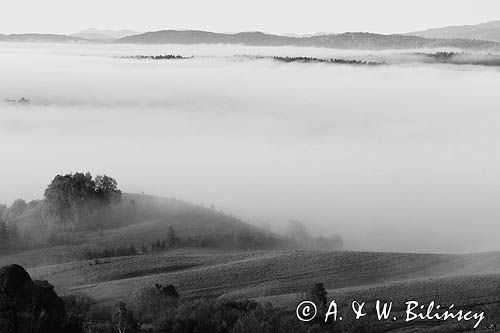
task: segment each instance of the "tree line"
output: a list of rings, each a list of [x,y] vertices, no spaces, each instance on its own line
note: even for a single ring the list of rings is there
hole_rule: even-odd
[[[94,250],[88,249],[84,250],[83,259],[87,260],[107,258],[127,256],[131,256],[150,253],[167,249],[172,248],[180,244],[181,240],[177,236],[173,227],[168,226],[166,238],[161,239],[159,238],[155,241],[151,242],[147,245],[143,244],[139,249],[133,244],[126,246],[106,247],[103,249],[96,249]]]
[[[163,60],[177,60],[188,59],[193,58],[193,56],[189,57],[185,57],[180,55],[167,54],[165,55],[144,55],[126,56],[121,58],[128,59],[138,59]]]

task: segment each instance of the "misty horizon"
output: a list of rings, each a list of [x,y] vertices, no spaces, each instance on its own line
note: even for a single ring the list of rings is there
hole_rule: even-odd
[[[103,2],[95,0],[66,2],[62,0],[49,0],[43,2],[24,0],[4,3],[0,15],[0,32],[9,34],[34,32],[62,34],[71,34],[93,27],[113,30],[122,29],[130,29],[136,31],[159,31],[166,27],[181,30],[190,29],[223,32],[250,31],[261,31],[277,34],[314,34],[319,32],[336,33],[348,31],[365,31],[385,34],[402,33],[446,26],[475,24],[497,20],[499,7],[498,2],[491,0],[482,1],[481,6],[471,6],[464,2],[445,0],[437,2],[431,0],[402,2],[394,0],[384,0],[376,3],[366,0],[360,0],[345,2],[318,0],[313,7],[298,1],[241,1],[237,3],[227,0],[218,0],[208,3],[198,0],[189,0],[174,5],[156,0],[150,1],[147,6],[138,2],[114,0]],[[52,16],[55,11],[58,15]]]
[[[500,23],[500,19],[491,19],[491,20],[472,22],[459,22],[449,25],[446,24],[430,26],[424,26],[410,30],[379,31],[360,28],[352,30],[320,31],[279,31],[260,29],[256,29],[250,28],[246,30],[217,30],[195,26],[189,27],[178,27],[166,26],[153,29],[133,29],[127,26],[106,27],[102,26],[90,26],[72,31],[54,31],[42,30],[8,31],[9,32],[0,31],[0,34],[56,34],[69,36],[91,31],[114,32],[129,32],[135,34],[142,34],[148,32],[155,32],[171,30],[176,31],[203,31],[224,34],[232,34],[258,32],[273,35],[282,36],[305,37],[319,35],[339,34],[348,33],[368,33],[388,35],[408,34],[412,32],[436,29],[448,27],[472,26],[485,24]]]

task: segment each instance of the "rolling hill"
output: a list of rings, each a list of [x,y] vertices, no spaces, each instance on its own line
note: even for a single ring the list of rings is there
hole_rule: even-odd
[[[134,246],[139,249],[142,245],[147,245],[157,240],[166,238],[169,227],[173,227],[177,236],[186,241],[190,238],[204,246],[213,246],[217,244],[225,248],[233,246],[235,235],[240,233],[254,235],[260,239],[267,240],[274,244],[282,244],[283,238],[279,236],[244,222],[237,218],[223,212],[182,201],[174,198],[165,198],[139,194],[123,193],[121,202],[112,208],[106,216],[106,226],[103,231],[71,232],[56,229],[52,226],[46,224],[43,218],[43,206],[40,204],[26,211],[14,220],[22,235],[29,233],[33,244],[37,244],[34,249],[15,253],[8,256],[0,256],[0,266],[12,263],[16,263],[28,267],[63,263],[82,259],[87,250],[95,251],[110,248]]]
[[[376,299],[390,299],[400,303],[411,297],[423,301],[431,299],[442,302],[453,302],[458,305],[500,302],[500,253],[455,255],[353,252],[264,251],[207,251],[189,248],[169,251],[158,255],[106,259],[96,266],[86,261],[35,267],[29,270],[32,277],[51,280],[60,292],[82,292],[90,295],[102,304],[111,304],[121,299],[131,303],[146,288],[150,288],[156,283],[174,284],[184,298],[201,297],[218,297],[234,299],[251,298],[263,301],[270,301],[281,306],[295,306],[302,293],[308,290],[314,283],[322,282],[329,291],[329,296],[344,301],[351,299],[363,299],[368,301]]]
[[[441,304],[450,304],[467,309],[487,309],[489,322],[494,322],[500,307],[500,252],[469,254],[426,254],[341,251],[255,250],[183,246],[135,255],[87,260],[80,256],[83,250],[150,242],[165,235],[171,225],[182,238],[200,234],[208,235],[231,232],[243,229],[259,233],[263,231],[229,215],[207,208],[177,200],[136,194],[124,194],[120,205],[114,208],[110,227],[100,232],[76,233],[63,244],[0,255],[0,266],[15,263],[25,266],[33,279],[44,279],[52,283],[59,294],[86,294],[94,298],[98,306],[106,307],[123,300],[133,308],[137,299],[156,284],[174,284],[182,299],[188,300],[202,297],[217,298],[226,300],[251,299],[263,303],[270,303],[294,311],[295,306],[305,298],[304,293],[316,283],[323,283],[328,292],[328,299],[335,299],[342,310],[348,308],[352,299],[373,303],[378,299],[394,302],[395,313],[402,314],[404,302],[411,298],[425,303],[433,300]],[[385,328],[396,332],[420,331],[438,327],[444,323],[431,322],[408,324],[398,321]],[[40,216],[40,207],[36,206],[23,214],[16,221],[20,227],[32,226]]]
[[[441,28],[435,28],[426,30],[406,33],[406,35],[420,36],[426,38],[451,39],[472,39],[496,42],[500,42],[500,21],[492,21],[489,22],[473,25],[450,26]]]

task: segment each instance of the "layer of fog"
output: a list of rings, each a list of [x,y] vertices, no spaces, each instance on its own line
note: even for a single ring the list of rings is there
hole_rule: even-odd
[[[88,170],[95,174],[104,173],[116,178],[124,191],[173,196],[197,203],[212,204],[258,224],[269,221],[276,231],[289,219],[298,219],[308,225],[312,234],[340,233],[350,249],[435,252],[459,252],[497,249],[500,230],[500,130],[498,87],[500,72],[493,68],[417,65],[382,66],[374,68],[318,64],[283,64],[270,61],[236,61],[228,57],[239,54],[351,57],[375,59],[392,57],[389,53],[358,52],[299,48],[262,48],[215,46],[128,46],[0,44],[0,99],[29,97],[33,104],[25,107],[0,104],[0,202],[8,202],[18,197],[29,199],[41,197],[46,186],[55,174]],[[166,53],[205,56],[191,60],[145,61],[113,58],[117,56],[141,54],[149,55]]]

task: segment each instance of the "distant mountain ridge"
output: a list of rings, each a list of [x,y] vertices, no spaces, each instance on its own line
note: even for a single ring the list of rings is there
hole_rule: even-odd
[[[427,38],[454,39],[475,39],[487,41],[500,42],[500,21],[491,21],[489,22],[473,25],[450,26],[441,28],[435,28],[426,30],[407,33],[404,35],[412,35]]]
[[[371,49],[375,50],[388,49],[444,48],[457,48],[477,50],[492,49],[500,49],[500,43],[478,40],[456,39],[428,39],[423,37],[407,35],[388,35],[360,32],[352,32],[304,37],[283,36],[268,34],[260,32],[244,32],[231,34],[192,30],[164,30],[162,31],[150,32],[122,38],[115,41],[115,43],[148,44],[237,44],[253,46],[300,46],[319,47],[343,49]]]
[[[64,42],[84,42],[87,40],[82,38],[78,37],[64,35],[52,34],[47,34],[30,33],[26,34],[16,34],[4,35],[0,34],[0,41],[7,42],[59,42],[57,43]]]
[[[221,33],[196,30],[166,30],[129,35],[116,39],[111,34],[119,35],[135,33],[127,30],[119,31],[110,31],[91,29],[76,35],[28,34],[0,35],[0,41],[15,42],[90,42],[128,44],[224,44],[258,46],[281,46],[314,47],[341,49],[383,50],[394,49],[449,48],[477,51],[500,51],[500,42],[487,41],[475,39],[464,39],[450,38],[432,39],[419,36],[395,34],[387,35],[364,32],[350,32],[335,34],[304,36],[289,36],[277,35],[260,32]]]
[[[196,30],[161,30],[163,31],[148,32],[141,34],[122,38],[116,41],[116,43],[158,44],[235,44],[255,45],[264,46],[281,46],[293,44],[298,38],[268,34],[261,32],[220,33]]]
[[[91,28],[69,35],[75,37],[83,38],[88,40],[107,41],[111,41],[122,38],[134,35],[140,34],[140,32],[136,32],[131,30],[103,30]]]

